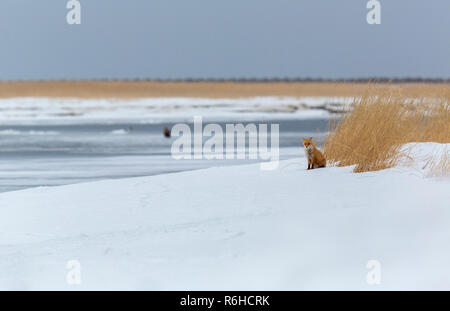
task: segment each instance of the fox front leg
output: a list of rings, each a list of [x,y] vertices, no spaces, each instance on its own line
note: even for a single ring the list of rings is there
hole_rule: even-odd
[[[310,159],[308,157],[308,166],[307,170],[310,170],[311,165],[312,167]]]

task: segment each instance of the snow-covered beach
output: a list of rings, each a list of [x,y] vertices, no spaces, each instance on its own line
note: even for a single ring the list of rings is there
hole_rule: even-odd
[[[51,187],[43,187],[0,194],[0,289],[47,289],[70,290],[86,289],[165,290],[289,290],[338,289],[373,290],[410,289],[450,289],[449,250],[450,195],[448,178],[428,178],[421,166],[401,167],[381,171],[355,174],[350,167],[334,167],[307,171],[305,157],[282,161],[276,170],[263,172],[257,164],[242,166],[220,167],[181,173]],[[66,281],[68,270],[66,264],[72,260],[79,262],[81,269],[81,285],[68,285]],[[370,270],[366,265],[374,260],[380,265],[381,277],[379,285],[369,285],[366,279]],[[447,151],[444,145],[428,143],[419,145],[421,159],[431,152],[437,155]]]

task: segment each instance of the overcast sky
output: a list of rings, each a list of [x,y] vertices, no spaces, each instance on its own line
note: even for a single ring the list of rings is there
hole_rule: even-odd
[[[397,77],[450,77],[450,0],[381,0],[381,25],[368,25],[366,21],[366,0],[126,0],[79,0],[82,7],[82,25],[68,25],[66,21],[66,0],[0,0],[0,80],[51,79],[146,78],[247,78],[286,77],[343,78],[380,76]]]

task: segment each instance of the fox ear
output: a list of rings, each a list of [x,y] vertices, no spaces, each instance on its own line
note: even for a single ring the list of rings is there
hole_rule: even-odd
[[[309,138],[312,140],[313,137]]]

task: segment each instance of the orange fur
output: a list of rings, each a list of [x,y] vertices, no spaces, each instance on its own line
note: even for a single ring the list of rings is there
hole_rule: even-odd
[[[305,153],[308,161],[308,170],[311,169],[323,167],[326,167],[326,160],[323,154],[316,147],[313,143],[311,138],[307,139],[303,138],[302,141],[304,148]]]

